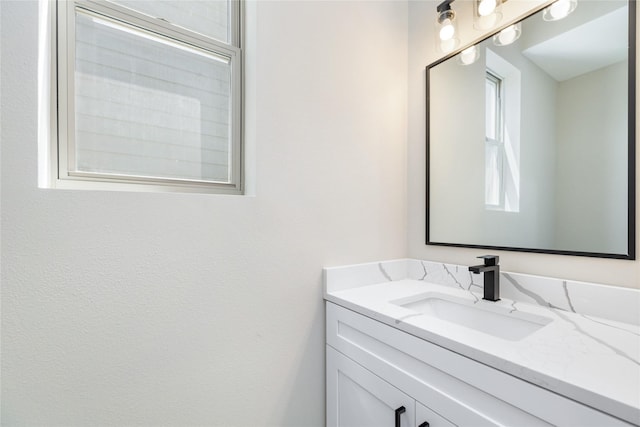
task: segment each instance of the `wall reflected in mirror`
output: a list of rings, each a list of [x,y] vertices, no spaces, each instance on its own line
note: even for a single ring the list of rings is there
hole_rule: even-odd
[[[634,163],[629,154],[634,137],[635,85],[628,82],[635,77],[635,64],[629,63],[635,56],[635,19],[630,27],[629,12],[635,17],[635,5],[624,0],[581,1],[566,19],[551,21],[543,19],[543,9],[518,23],[427,68],[428,201],[427,220],[427,244],[436,244],[487,247],[634,259],[634,195],[629,185],[634,173]],[[630,56],[630,30],[633,38]]]

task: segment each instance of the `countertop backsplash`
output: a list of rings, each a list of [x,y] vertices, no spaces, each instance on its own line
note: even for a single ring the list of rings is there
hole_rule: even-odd
[[[500,278],[500,293],[502,298],[563,310],[587,316],[594,316],[640,326],[640,291],[634,289],[517,273],[501,271]],[[325,269],[325,292],[329,292],[391,281],[407,279],[424,281],[430,283],[455,287],[478,294],[482,294],[483,284],[482,274],[472,274],[467,266],[411,259],[402,259]]]

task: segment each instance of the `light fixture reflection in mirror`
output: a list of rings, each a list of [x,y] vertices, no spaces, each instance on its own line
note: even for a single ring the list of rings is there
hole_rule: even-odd
[[[544,9],[543,14],[543,19],[546,21],[556,21],[562,19],[566,17],[576,9],[577,5],[577,0],[558,0],[548,7]]]
[[[521,28],[521,24],[517,23],[506,28],[501,31],[493,37],[493,41],[496,46],[505,46],[514,43],[520,36],[522,31]]]
[[[470,65],[474,63],[478,60],[480,56],[480,52],[476,45],[475,45],[463,50],[458,56],[458,60],[461,65]]]
[[[486,37],[474,43],[479,55],[478,60],[471,45],[462,46],[426,67],[426,245],[494,249],[633,260],[636,256],[636,96],[636,0],[592,0],[581,2],[568,18],[556,23],[543,20],[543,11],[555,3],[548,1],[523,18],[520,38],[515,41],[520,29],[505,22],[486,32]],[[502,31],[496,44],[512,44],[497,47],[492,38]]]

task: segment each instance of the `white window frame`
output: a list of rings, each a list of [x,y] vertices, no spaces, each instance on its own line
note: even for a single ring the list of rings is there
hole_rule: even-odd
[[[490,204],[485,200],[486,207],[489,209],[504,210],[505,202],[504,164],[505,160],[504,131],[504,87],[502,78],[490,70],[486,70],[486,80],[490,80],[495,86],[495,109],[494,113],[495,121],[495,138],[491,138],[485,134],[485,149],[488,147],[494,147],[497,149],[498,165],[497,165],[499,181],[497,190],[499,197],[498,204]],[[485,182],[485,186],[489,186],[489,182]],[[488,160],[485,157],[485,162]]]
[[[41,34],[39,42],[39,96],[40,100],[39,121],[39,186],[47,188],[92,189],[164,192],[186,192],[232,194],[243,194],[243,113],[242,24],[243,8],[241,0],[229,0],[229,26],[228,43],[188,30],[158,18],[151,17],[116,4],[97,0],[40,0],[40,18]],[[211,55],[223,57],[229,61],[231,68],[231,107],[230,182],[221,182],[97,173],[70,170],[69,165],[75,165],[75,117],[74,94],[75,72],[74,68],[75,18],[76,8],[104,19],[111,20],[163,38],[183,44]]]
[[[487,48],[486,53],[486,69],[501,80],[501,89],[500,93],[501,99],[500,128],[499,132],[502,149],[501,192],[501,202],[500,206],[484,204],[487,210],[499,210],[503,212],[516,213],[520,212],[520,173],[521,164],[520,160],[521,144],[521,115],[522,105],[521,98],[522,82],[520,70],[504,58]]]

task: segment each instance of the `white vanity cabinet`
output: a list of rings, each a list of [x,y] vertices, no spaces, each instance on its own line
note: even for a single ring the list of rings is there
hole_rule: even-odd
[[[326,307],[327,321],[327,427],[398,427],[503,426],[528,427],[541,426],[610,427],[631,425],[616,418],[475,361],[405,332],[327,301]],[[402,407],[404,411],[396,423],[396,410]]]
[[[350,359],[330,347],[327,347],[327,387],[334,392],[334,398],[328,401],[328,417],[327,424],[333,426],[387,427],[396,425],[396,417],[398,426],[410,427],[414,425],[415,413],[415,401],[407,395]]]
[[[454,427],[454,425],[431,410],[349,358],[338,352],[331,347],[327,345],[327,387],[334,392],[333,399],[328,400],[328,417],[327,424],[331,426],[338,426],[387,427],[391,426],[408,427],[412,426],[425,427]]]

